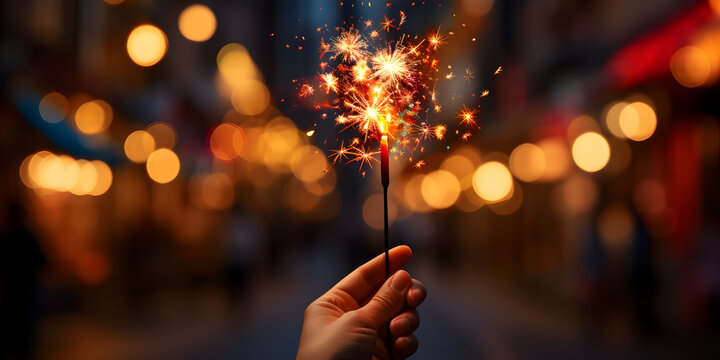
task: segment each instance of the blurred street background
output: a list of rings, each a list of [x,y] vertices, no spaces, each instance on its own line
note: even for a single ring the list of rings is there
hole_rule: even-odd
[[[290,359],[295,357],[305,307],[347,273],[382,251],[382,190],[377,169],[331,158],[341,128],[297,92],[305,81],[314,84],[321,71],[320,48],[342,29],[361,22],[392,40],[382,21],[408,16],[400,34],[442,34],[437,89],[440,105],[430,115],[440,123],[455,124],[463,107],[476,107],[479,130],[467,135],[449,131],[443,141],[432,141],[411,156],[391,159],[390,243],[411,245],[415,254],[407,270],[426,284],[430,295],[422,306],[417,359],[628,358],[720,358],[720,92],[720,0],[503,0],[393,1],[257,0],[237,1],[131,0],[4,0],[0,12],[0,359]]]

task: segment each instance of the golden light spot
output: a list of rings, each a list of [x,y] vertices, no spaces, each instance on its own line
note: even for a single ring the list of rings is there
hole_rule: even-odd
[[[549,182],[555,181],[566,175],[571,166],[571,161],[568,147],[566,142],[561,137],[551,137],[542,140],[536,144],[542,151],[545,156],[546,162],[545,173],[537,180]]]
[[[142,163],[146,161],[148,157],[155,149],[155,140],[147,131],[139,130],[128,135],[124,143],[124,151],[129,160],[136,163]]]
[[[161,60],[164,56],[167,50],[168,44],[166,36],[163,31],[154,25],[145,24],[134,28],[127,39],[127,52],[132,61],[141,66],[146,67],[152,66]]]
[[[368,197],[363,204],[362,211],[362,215],[365,222],[373,229],[379,230],[384,229],[383,194],[377,193]],[[397,216],[398,209],[392,198],[388,198],[388,225],[392,224],[395,220]]]
[[[512,191],[513,185],[512,177],[510,171],[500,162],[492,161],[484,164],[477,168],[473,176],[473,187],[476,193],[482,198],[487,201],[498,201],[504,198]]]
[[[178,175],[180,168],[180,162],[178,156],[171,150],[166,148],[162,148],[152,152],[147,159],[146,168],[148,174],[152,180],[158,183],[163,184],[170,182]]]
[[[294,151],[290,159],[290,167],[292,172],[295,177],[303,182],[313,182],[318,180],[325,175],[324,169],[326,169],[329,165],[326,155],[318,148],[314,146],[306,145]]]
[[[461,190],[469,189],[472,185],[472,175],[475,169],[475,166],[471,160],[462,155],[453,155],[444,160],[439,169],[450,171],[460,182]]]
[[[711,60],[707,53],[701,48],[693,46],[688,46],[680,49],[673,55],[670,65],[671,71],[677,82],[686,87],[693,88],[703,85],[707,82],[711,74],[712,68]]]
[[[621,101],[612,103],[606,106],[604,111],[605,115],[605,124],[609,132],[613,134],[616,138],[625,139],[626,137],[620,128],[620,115],[622,111],[629,103]]]
[[[647,139],[652,136],[656,129],[657,123],[657,118],[655,112],[651,106],[642,102],[633,102],[622,109],[619,120],[620,128],[624,135],[628,138],[635,141],[642,141]]]
[[[178,26],[181,33],[184,37],[192,41],[201,42],[205,41],[211,38],[215,32],[217,23],[216,18],[212,10],[207,6],[200,4],[194,4],[183,10],[178,19]]]
[[[446,170],[437,170],[424,177],[421,186],[421,194],[426,203],[435,209],[444,209],[453,205],[458,198],[461,190],[460,182],[454,174]]]
[[[511,153],[509,163],[512,174],[522,181],[529,182],[538,180],[544,174],[547,164],[547,160],[543,151],[536,145],[529,143],[525,143],[516,147]]]
[[[492,8],[494,4],[494,0],[462,0],[461,3],[463,12],[473,17],[481,17],[487,14]]]
[[[91,135],[97,134],[105,131],[110,125],[113,115],[112,110],[109,104],[102,100],[92,100],[81,105],[76,111],[74,117],[75,124],[79,131]]]
[[[235,149],[234,141],[240,138],[236,138],[237,132],[241,131],[237,125],[229,123],[222,123],[211,130],[211,134],[209,138],[209,146],[212,153],[217,159],[224,161],[231,161],[236,158],[238,154]]]
[[[73,187],[69,190],[72,194],[77,195],[86,195],[90,193],[95,187],[98,182],[98,173],[95,165],[90,162],[86,160],[78,160],[79,172],[78,180]]]
[[[147,127],[146,130],[154,139],[156,148],[165,148],[172,149],[176,141],[176,135],[175,131],[172,126],[166,123],[162,122],[155,122]]]
[[[709,5],[716,15],[720,15],[720,0],[709,0]]]
[[[44,121],[51,123],[57,123],[63,120],[69,112],[69,102],[67,98],[58,92],[51,92],[42,98],[39,105],[39,112]]]
[[[577,137],[584,133],[589,132],[600,132],[600,128],[593,118],[587,115],[583,115],[576,118],[572,120],[568,126],[566,133],[569,142],[573,142]]]
[[[610,148],[606,139],[601,135],[595,132],[586,132],[576,138],[572,146],[572,153],[573,159],[577,166],[587,172],[595,172],[600,170],[606,166],[610,157]]]
[[[226,45],[218,52],[217,59],[217,64],[220,75],[224,82],[231,90],[246,80],[260,80],[261,76],[257,68],[245,47],[236,43],[231,43]]]
[[[252,116],[261,114],[268,106],[270,101],[270,93],[266,86],[262,82],[255,80],[250,79],[239,82],[232,91],[231,100],[233,106],[239,113]]]
[[[113,179],[112,171],[108,165],[102,161],[98,160],[94,160],[90,162],[95,168],[96,177],[96,181],[93,188],[87,194],[95,196],[99,196],[107,192],[111,186]]]

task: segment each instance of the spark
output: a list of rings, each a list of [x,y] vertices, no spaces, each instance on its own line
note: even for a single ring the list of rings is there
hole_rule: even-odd
[[[328,95],[331,90],[336,93],[337,93],[337,80],[338,80],[333,73],[329,72],[321,75],[321,79],[322,79],[326,88],[326,95],[327,93]]]
[[[426,162],[423,160],[418,160],[413,166],[414,168],[419,169],[426,165]]]
[[[460,125],[465,124],[469,126],[474,126],[476,123],[475,115],[477,114],[478,110],[473,110],[469,109],[464,105],[463,104],[463,108],[458,115],[458,116],[461,120]]]
[[[471,133],[469,132],[465,132],[462,136],[462,140],[465,141],[469,140],[468,139],[471,135]]]
[[[314,93],[314,89],[311,85],[307,84],[303,84],[300,89],[299,93],[299,97],[306,97],[313,94]]]
[[[442,140],[444,137],[445,133],[447,129],[446,126],[442,125],[439,125],[435,127],[433,131],[435,136],[438,140]]]
[[[331,149],[330,152],[334,153],[330,156],[332,159],[333,163],[335,163],[339,160],[343,160],[348,158],[349,153],[348,149],[344,147],[344,140],[341,144],[339,149],[335,149],[335,150]]]
[[[379,34],[377,31],[372,31],[369,36],[372,38],[374,38],[380,35]]]
[[[367,65],[367,61],[366,59],[362,59],[355,64],[352,69],[354,76],[354,78],[356,82],[360,82],[366,80],[368,72],[370,71],[369,67]]]
[[[440,33],[440,27],[438,27],[438,30],[427,38],[431,47],[435,50],[436,50],[441,46],[446,44],[445,39],[447,39],[447,36],[441,36]]]
[[[366,55],[367,44],[357,30],[350,29],[350,30],[341,33],[337,38],[333,40],[332,50],[335,54],[333,58],[341,55],[344,62],[353,62],[358,60]]]
[[[450,72],[449,73],[445,75],[446,79],[451,79],[455,77],[454,73],[452,71]]]
[[[494,73],[494,75],[498,75],[499,73],[503,71],[502,66],[499,66]]]
[[[465,73],[465,74],[464,78],[469,82],[474,78],[473,71],[472,71],[468,68],[466,68]]]
[[[365,24],[365,29],[366,29],[371,26],[372,26],[372,20],[368,20],[370,19],[366,20],[364,24]]]
[[[382,29],[387,31],[388,32],[391,27],[395,27],[391,24],[394,22],[394,19],[388,19],[387,16],[384,16],[385,21],[381,23],[383,25]]]
[[[489,93],[489,90],[484,90],[481,95],[480,97],[484,97],[488,95],[489,95],[490,91]]]
[[[409,58],[407,52],[403,51],[406,49],[401,44],[397,44],[394,50],[386,48],[378,52],[372,59],[373,68],[375,71],[374,75],[384,81],[387,81],[393,84],[397,83],[399,80],[407,78],[409,75],[413,64]]]
[[[399,29],[405,22],[407,18],[405,13],[402,11],[400,11],[400,20],[398,24],[397,29]]]
[[[363,165],[367,164],[371,169],[373,161],[379,162],[380,161],[373,156],[381,152],[380,151],[372,152],[368,151],[362,146],[359,148],[355,148],[350,154],[356,156],[347,162],[349,163],[354,162],[360,162],[360,171],[362,171]]]

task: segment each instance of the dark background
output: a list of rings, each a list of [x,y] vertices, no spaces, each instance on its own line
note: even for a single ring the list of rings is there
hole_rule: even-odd
[[[720,244],[718,196],[720,141],[717,79],[720,65],[720,1],[634,0],[491,0],[382,2],[290,1],[206,1],[218,20],[216,33],[206,42],[190,42],[178,31],[178,16],[191,1],[126,0],[115,5],[96,0],[3,1],[0,10],[0,147],[0,352],[2,358],[94,359],[197,358],[288,359],[295,355],[304,307],[353,268],[382,251],[382,229],[377,229],[379,173],[356,165],[292,162],[295,151],[311,143],[326,155],[336,148],[337,128],[297,94],[298,84],[319,74],[318,45],[336,35],[335,28],[371,18],[376,29],[384,18],[407,12],[406,33],[454,32],[439,53],[443,75],[450,64],[456,78],[437,83],[444,110],[435,116],[443,123],[454,122],[460,105],[480,105],[480,129],[464,142],[455,135],[431,144],[412,161],[423,160],[428,165],[416,170],[407,159],[393,160],[391,243],[411,245],[415,254],[407,269],[427,286],[430,295],[421,309],[418,359],[611,358],[712,358],[720,355],[716,341],[720,327]],[[540,144],[550,138],[562,146],[557,158],[547,155],[547,165],[567,163],[553,179],[529,183],[516,179],[513,198],[493,205],[472,204],[472,187],[449,209],[430,208],[412,179],[436,171],[447,157],[464,153],[477,166],[490,159],[505,162],[515,147],[526,142]],[[23,164],[41,150],[78,159],[101,160],[112,170],[112,185],[98,197],[51,190],[27,183]],[[243,44],[271,95],[269,107],[250,117],[234,110],[218,72],[217,53],[228,43]],[[165,185],[149,179],[144,164],[130,162],[122,148],[127,135],[158,122],[168,125],[181,166],[177,177]],[[609,165],[595,173],[584,172],[570,160],[573,120],[584,114],[610,143]],[[658,127],[647,141],[618,138],[607,125],[608,107],[619,101],[642,101],[653,106]],[[140,67],[129,59],[125,43],[132,28],[149,22],[167,35],[168,53],[153,67]],[[86,99],[103,99],[113,108],[112,124],[100,135],[85,135],[74,125],[72,113]],[[244,148],[229,161],[222,161],[211,138],[220,123],[232,123],[244,136]],[[48,123],[39,111],[41,98],[54,91],[69,99],[69,114],[57,123]],[[319,183],[321,195],[307,192],[295,166],[318,166],[329,173]],[[705,55],[671,70],[679,50],[688,45]],[[693,87],[682,86],[683,73],[702,77]],[[280,115],[292,119],[277,129],[265,125]],[[479,89],[490,89],[490,96],[478,99]],[[465,69],[473,71],[473,78],[464,80]]]

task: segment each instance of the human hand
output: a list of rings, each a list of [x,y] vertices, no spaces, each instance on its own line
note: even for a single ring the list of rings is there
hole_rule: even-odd
[[[392,350],[396,360],[403,359],[415,353],[418,347],[418,340],[413,333],[419,325],[419,317],[416,309],[426,297],[426,289],[422,283],[411,278],[408,273],[400,269],[412,256],[412,250],[406,246],[398,246],[389,251],[391,277],[385,282],[385,263],[384,254],[379,256],[359,267],[339,282],[331,289],[308,306],[305,312],[297,360],[317,360],[336,359],[359,360],[376,359],[383,360],[391,358],[385,343],[386,335],[386,324],[390,321],[390,331],[392,335]]]

